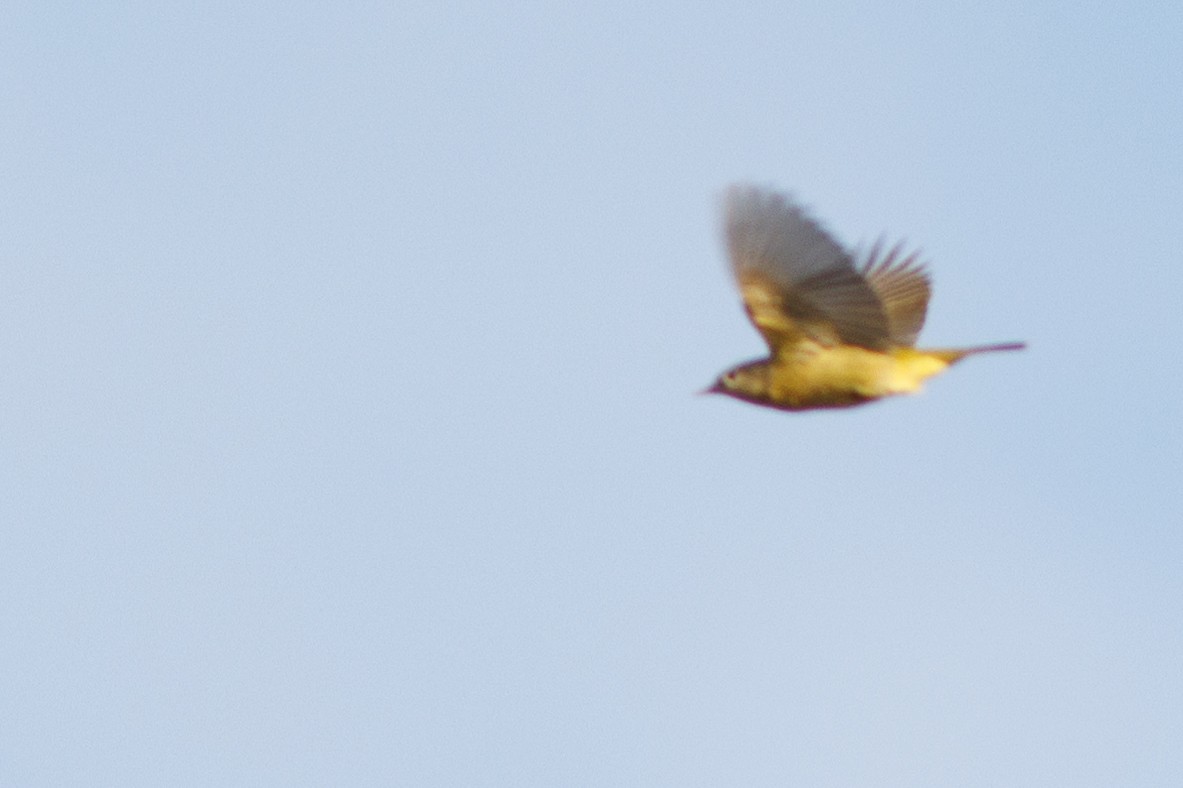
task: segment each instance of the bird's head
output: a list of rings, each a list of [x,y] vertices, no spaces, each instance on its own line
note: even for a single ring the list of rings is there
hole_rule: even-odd
[[[721,374],[711,386],[700,393],[707,394],[722,394],[753,402],[763,402],[768,399],[769,377],[768,361],[761,360],[740,365]]]

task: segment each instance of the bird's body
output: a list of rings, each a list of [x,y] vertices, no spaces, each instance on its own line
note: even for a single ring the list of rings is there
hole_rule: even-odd
[[[838,346],[817,351],[792,360],[768,359],[747,363],[732,370],[731,386],[725,391],[719,387],[712,390],[754,403],[786,410],[801,410],[846,407],[861,404],[890,395],[915,393],[920,390],[925,380],[940,373],[957,361],[973,353],[1022,348],[1020,344],[1005,344],[978,348],[949,350],[921,350],[903,347],[883,352],[852,346]]]
[[[740,365],[721,375],[710,390],[757,404],[788,410],[849,407],[892,395],[917,392],[925,381],[970,354],[1023,348],[1019,342],[960,349],[921,350],[914,347],[915,338],[923,324],[931,288],[927,274],[914,255],[901,258],[899,246],[882,256],[876,246],[859,265],[815,222],[787,197],[752,187],[732,187],[727,196],[727,236],[730,260],[749,316],[770,347],[771,357]]]

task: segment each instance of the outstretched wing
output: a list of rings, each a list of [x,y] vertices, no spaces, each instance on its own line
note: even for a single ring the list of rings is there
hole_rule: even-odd
[[[915,252],[905,257],[902,256],[903,244],[898,244],[884,255],[880,241],[871,250],[861,268],[861,273],[877,296],[886,315],[891,339],[895,345],[913,346],[925,320],[927,307],[931,292],[931,281],[925,266],[919,262],[919,253]]]
[[[764,337],[774,356],[788,353],[806,340],[826,346],[851,344],[873,349],[887,349],[891,335],[887,316],[877,294],[843,248],[791,198],[759,187],[739,185],[730,188],[726,197],[726,234],[731,265],[750,319]]]

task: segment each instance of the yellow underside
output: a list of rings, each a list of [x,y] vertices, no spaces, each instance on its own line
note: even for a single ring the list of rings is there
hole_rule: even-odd
[[[909,348],[899,348],[883,353],[852,346],[839,346],[821,349],[791,361],[774,361],[769,371],[769,395],[774,402],[791,408],[836,407],[856,404],[889,395],[912,393],[921,389],[925,380],[941,372],[963,355],[960,351],[926,351]]]

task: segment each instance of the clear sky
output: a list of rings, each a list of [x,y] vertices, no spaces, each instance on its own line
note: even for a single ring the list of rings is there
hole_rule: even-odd
[[[1178,3],[607,3],[5,3],[0,20],[0,785],[798,785],[1183,785],[1183,316],[1183,7]],[[922,344],[942,346],[1026,339],[1027,352],[970,359],[913,397],[837,413],[787,414],[694,394],[724,368],[762,353],[726,271],[720,234],[720,194],[737,179],[793,191],[849,245],[904,237],[930,260],[936,290]]]

